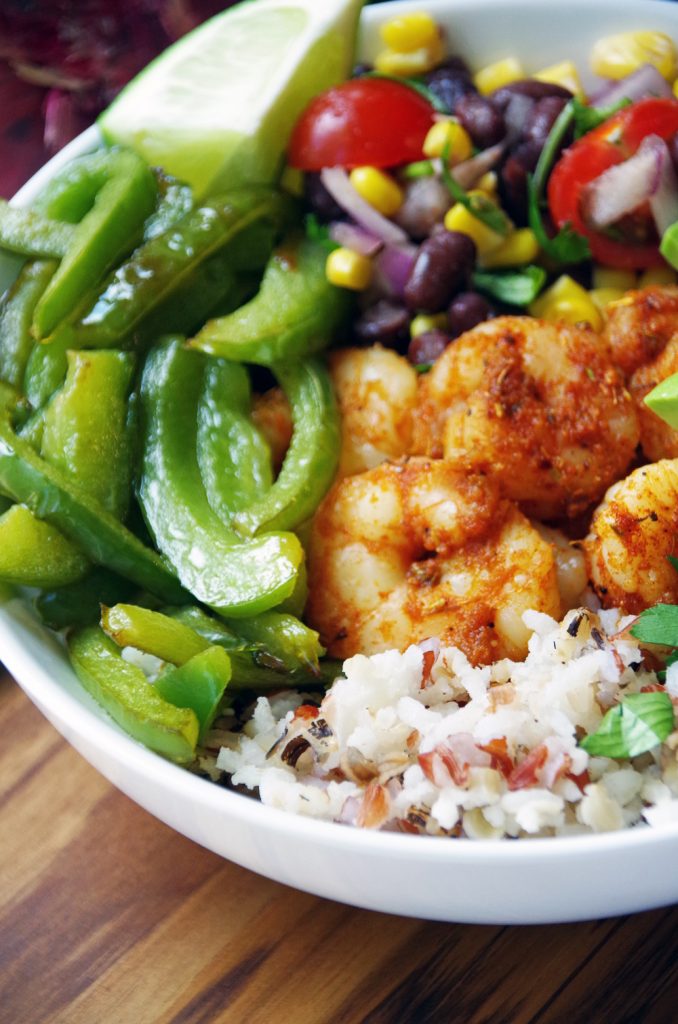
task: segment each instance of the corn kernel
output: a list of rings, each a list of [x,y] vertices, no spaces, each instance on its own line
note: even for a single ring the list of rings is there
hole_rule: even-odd
[[[666,266],[659,266],[646,269],[639,277],[637,287],[643,288],[655,285],[661,286],[670,285],[675,285],[677,282],[676,272],[670,267]]]
[[[637,288],[637,280],[635,272],[631,270],[618,269],[597,264],[593,267],[592,281],[594,289],[601,289],[612,288],[627,291]]]
[[[499,247],[504,241],[503,236],[494,231],[477,218],[462,203],[457,203],[447,211],[444,220],[444,225],[447,230],[460,232],[466,234],[473,240],[480,255],[484,256]]]
[[[677,76],[678,56],[675,45],[670,37],[662,33],[654,31],[636,31],[622,33],[601,39],[594,45],[591,55],[591,67],[595,73],[605,78],[620,79],[635,71],[644,64],[649,63],[655,66],[662,76],[671,81]]]
[[[535,72],[532,77],[540,81],[562,86],[568,89],[576,96],[580,98],[584,98],[584,92],[576,66],[572,61],[564,61]]]
[[[513,267],[533,262],[539,254],[539,244],[533,231],[529,228],[522,228],[514,231],[505,239],[499,247],[484,255],[479,262],[485,268]]]
[[[326,263],[326,277],[329,282],[339,287],[357,291],[362,291],[368,287],[372,279],[373,267],[371,261],[366,257],[347,248],[342,247],[332,251],[328,256]]]
[[[487,95],[498,89],[511,83],[526,77],[523,67],[517,59],[510,57],[495,62],[479,70],[474,77],[474,83],[479,92],[483,95]]]
[[[400,208],[404,200],[403,192],[394,179],[377,168],[368,166],[354,168],[350,173],[350,183],[363,199],[385,216],[393,216]]]
[[[488,171],[476,182],[476,189],[484,193],[490,199],[495,200],[497,191],[498,180],[496,172],[492,171]]]
[[[410,324],[410,335],[412,339],[426,333],[435,330],[444,330],[448,325],[448,320],[445,314],[428,315],[424,314],[419,314],[413,318]]]
[[[678,98],[678,77],[673,83],[672,90],[675,97]]]
[[[599,310],[585,289],[568,275],[561,275],[552,286],[545,291],[530,305],[529,310],[531,315],[550,321],[562,320],[570,324],[587,323],[597,332],[603,328],[603,318]]]
[[[374,62],[375,70],[382,74],[391,75],[397,77],[414,77],[428,72],[441,63],[444,55],[443,39],[437,34],[430,44],[408,52],[399,52],[394,49],[388,48],[377,54]]]
[[[431,159],[441,157],[447,148],[449,163],[455,165],[469,159],[473,151],[473,143],[468,133],[463,126],[453,120],[439,120],[429,129],[423,144],[423,153]]]
[[[385,44],[389,49],[398,53],[409,53],[430,46],[439,38],[438,26],[432,17],[427,13],[421,11],[399,16],[389,20],[380,28],[380,34]]]
[[[610,287],[602,287],[594,288],[589,291],[589,296],[603,316],[606,317],[606,311],[609,304],[617,301],[622,298],[626,293],[624,289],[608,286]]]

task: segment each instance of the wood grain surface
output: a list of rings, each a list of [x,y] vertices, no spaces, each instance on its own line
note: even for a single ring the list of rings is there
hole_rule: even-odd
[[[431,923],[353,909],[291,890],[224,861],[161,824],[113,788],[61,739],[0,667],[0,1024],[110,1024],[206,1024],[213,1021],[240,1024],[335,1024],[408,1022],[446,1024],[574,1024],[670,1024],[678,1020],[678,908],[595,922],[558,926],[496,927]]]

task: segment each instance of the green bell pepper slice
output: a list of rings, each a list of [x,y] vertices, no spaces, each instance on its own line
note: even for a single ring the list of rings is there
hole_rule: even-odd
[[[88,571],[89,562],[79,549],[50,524],[38,519],[24,505],[16,504],[0,515],[0,580],[8,584],[35,587],[59,587],[82,579]]]
[[[135,356],[109,349],[109,351],[67,352],[68,371],[65,383],[45,409],[41,451],[43,458],[72,478],[88,493],[119,519],[125,518],[131,494],[132,464],[131,441],[128,425],[128,401],[135,364]]]
[[[178,707],[188,707],[194,711],[198,719],[200,727],[198,743],[202,744],[218,712],[231,677],[231,659],[222,647],[212,646],[192,657],[179,667],[169,668],[160,673],[155,685],[156,692],[165,700]]]
[[[94,155],[91,159],[96,166],[92,176],[103,183],[97,190],[92,206],[75,228],[73,238],[58,268],[36,305],[33,324],[34,333],[39,340],[47,337],[65,317],[76,308],[84,293],[102,279],[106,272],[137,244],[142,234],[144,222],[154,209],[157,191],[154,176],[143,161],[132,152],[120,150]]]
[[[76,237],[76,230],[73,225],[48,218],[30,208],[12,206],[5,200],[0,198],[0,247],[14,253],[30,257],[53,257],[59,259],[64,257],[74,245]]]
[[[58,630],[99,624],[102,605],[112,605],[131,598],[135,590],[134,584],[100,566],[94,566],[81,581],[55,588],[46,589],[35,598],[34,605],[42,621],[52,629]]]
[[[328,282],[325,272],[326,251],[321,244],[306,238],[289,240],[278,248],[268,263],[259,292],[251,301],[231,314],[208,322],[189,342],[189,347],[210,354],[241,362],[249,362],[265,366],[306,356],[326,347],[335,331],[347,315],[351,300],[346,290],[338,288]]]
[[[272,484],[272,463],[270,449],[262,434],[250,419],[251,393],[249,374],[242,365],[222,360],[211,360],[206,369],[205,381],[198,408],[197,450],[200,472],[210,506],[225,523],[229,525],[233,511],[251,505],[258,495],[269,490]]]
[[[318,675],[319,658],[326,652],[319,642],[319,634],[307,626],[294,616],[276,611],[270,611],[248,619],[230,620],[226,619],[226,624],[251,643],[261,646],[272,663],[277,662],[285,672],[294,673],[301,671],[313,675]]]
[[[154,594],[165,602],[182,604],[188,596],[159,555],[147,547],[102,506],[62,472],[39,457],[29,443],[16,435],[9,424],[8,409],[0,417],[0,491],[18,503],[25,504],[38,518],[54,525],[95,563],[104,565]]]
[[[233,191],[204,201],[199,207],[190,211],[168,231],[153,238],[143,245],[114,272],[103,291],[75,329],[76,347],[115,347],[134,334],[148,317],[179,293],[186,294],[185,286],[198,302],[200,298],[192,279],[199,268],[245,232],[247,228],[263,220],[269,222],[278,230],[290,220],[292,205],[288,198],[270,188],[254,187]],[[235,266],[232,248],[228,266]]]
[[[232,519],[234,529],[244,537],[256,535],[261,530],[294,529],[313,514],[333,480],[338,464],[340,445],[340,420],[330,377],[325,365],[317,358],[304,361],[274,366],[274,371],[290,403],[294,428],[291,442],[275,484],[257,501],[235,513]]]
[[[177,763],[189,763],[194,760],[200,726],[195,712],[189,708],[179,708],[163,699],[139,668],[123,659],[117,646],[97,627],[88,627],[72,634],[68,642],[68,650],[72,665],[82,685],[129,735],[151,749]]]
[[[220,613],[238,616],[252,615],[275,606],[293,592],[303,555],[300,543],[292,533],[267,533],[245,543],[220,520],[211,508],[200,475],[197,454],[197,431],[198,405],[203,383],[205,364],[202,356],[185,350],[182,338],[170,338],[154,348],[147,358],[141,382],[141,407],[144,424],[143,453],[139,497],[146,522],[157,546],[174,567],[181,582],[197,599]]]
[[[120,647],[130,646],[178,666],[183,664],[196,655],[208,649],[212,645],[188,625],[163,613],[136,605],[120,603],[110,607],[103,607],[101,611],[101,626],[105,633]]]
[[[193,207],[193,190],[190,186],[157,168],[153,168],[158,192],[158,200],[155,208],[144,224],[143,237],[142,241],[145,243],[173,228]]]
[[[21,269],[18,276],[4,297],[0,313],[0,378],[18,388],[22,388],[26,368],[35,340],[31,332],[31,326],[36,305],[57,268],[57,262],[50,260],[28,261]]]

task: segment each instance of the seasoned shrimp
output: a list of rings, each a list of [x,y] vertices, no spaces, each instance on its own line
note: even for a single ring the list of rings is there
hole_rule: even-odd
[[[475,664],[489,663],[500,657],[522,658],[526,655],[529,633],[520,616],[531,607],[558,617],[560,605],[553,551],[513,504],[500,496],[498,488],[482,476],[459,473],[447,461],[413,458],[396,463],[389,463],[337,482],[321,504],[313,523],[309,555],[309,586],[308,623],[318,630],[331,655],[342,658],[361,652],[369,654],[392,648],[404,649],[411,643],[433,636],[460,647]]]
[[[498,481],[505,495],[516,501],[527,514],[542,520],[577,514],[602,497],[607,487],[624,473],[634,454],[639,436],[637,415],[619,372],[611,363],[605,342],[589,328],[506,315],[483,323],[450,344],[421,385],[421,402],[414,433],[414,452],[443,457],[459,469],[490,474]]]
[[[660,382],[678,371],[678,315],[676,315],[676,332],[656,358],[637,369],[632,375],[629,382],[629,391],[636,405],[640,427],[640,442],[646,456],[653,461],[678,458],[678,431],[671,427],[647,406],[644,401],[645,396]]]
[[[558,587],[561,599],[561,614],[579,605],[588,580],[585,558],[580,541],[570,541],[562,531],[548,527],[535,521],[533,524],[539,535],[551,545],[556,565]]]
[[[618,607],[633,615],[658,602],[678,603],[678,574],[666,556],[678,554],[678,460],[664,460],[637,469],[626,478],[611,487],[594,515],[590,532],[584,544],[590,578],[603,604],[609,607]]]
[[[678,327],[678,286],[651,286],[644,289],[632,292],[608,305],[606,313],[607,317],[603,335],[609,345],[613,361],[627,377],[643,365],[656,359]]]
[[[417,396],[417,373],[408,361],[391,350],[376,345],[365,349],[349,348],[332,352],[328,363],[340,410],[342,439],[338,476],[350,475],[370,469],[389,458],[396,458],[409,452],[412,429],[412,416]]]
[[[274,468],[278,470],[281,466],[292,437],[293,425],[289,403],[283,391],[278,387],[274,387],[263,393],[254,395],[252,407],[252,420],[259,429],[270,446]]]

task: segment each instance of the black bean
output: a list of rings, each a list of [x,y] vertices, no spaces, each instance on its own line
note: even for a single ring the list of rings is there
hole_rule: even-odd
[[[494,104],[504,111],[513,95],[522,95],[538,101],[547,97],[560,97],[566,101],[572,98],[572,93],[564,87],[553,83],[544,82],[534,79],[525,79],[511,83],[496,90],[489,96]]]
[[[475,292],[462,292],[454,298],[448,309],[449,331],[451,337],[455,338],[491,317],[493,313],[492,308],[485,298]]]
[[[381,342],[387,345],[401,347],[406,340],[409,323],[409,315],[405,307],[399,304],[384,299],[379,301],[364,311],[357,321],[354,328],[357,339],[367,344]]]
[[[412,339],[407,350],[407,358],[415,366],[432,364],[442,353],[450,342],[450,336],[441,330],[435,329],[423,333]]]
[[[431,312],[440,312],[447,306],[456,292],[464,287],[475,265],[476,248],[471,238],[463,233],[443,230],[422,243],[404,290],[405,302],[410,309]]]
[[[445,107],[449,113],[453,112],[458,101],[467,93],[476,91],[470,70],[461,57],[451,57],[425,76],[424,81],[427,87]]]
[[[536,143],[542,149],[545,143],[554,123],[568,100],[557,96],[548,96],[536,102],[526,121],[523,132],[523,141]]]
[[[469,134],[475,145],[481,149],[485,149],[499,142],[504,136],[506,131],[503,115],[499,109],[488,99],[473,92],[467,92],[455,105],[454,114]]]
[[[357,63],[352,70],[351,77],[356,78],[372,73],[375,67],[371,64],[363,62],[364,63]]]
[[[345,215],[345,211],[335,201],[321,181],[319,173],[307,172],[304,176],[304,198],[305,202],[322,222],[343,219]]]
[[[527,221],[527,175],[535,169],[541,150],[541,146],[532,142],[523,142],[518,145],[505,161],[499,173],[499,193],[502,206],[512,219],[519,225],[525,225]]]

